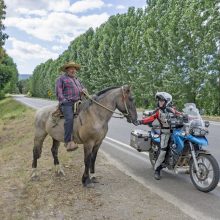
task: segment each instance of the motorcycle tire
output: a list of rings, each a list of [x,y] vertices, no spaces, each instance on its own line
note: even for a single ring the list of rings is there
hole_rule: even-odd
[[[205,192],[209,192],[215,189],[218,184],[219,180],[219,175],[220,173],[219,166],[216,160],[212,155],[202,153],[197,156],[197,161],[199,169],[199,174],[197,174],[194,164],[193,158],[192,160],[191,158],[190,165],[190,177],[192,182],[196,188],[200,191]],[[210,175],[212,177],[209,177],[209,174],[211,174],[212,171],[214,175]],[[207,161],[210,165],[208,165],[203,161]],[[209,183],[206,185],[204,184]]]

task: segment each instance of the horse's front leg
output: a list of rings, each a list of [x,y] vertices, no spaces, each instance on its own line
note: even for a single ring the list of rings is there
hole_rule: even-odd
[[[90,173],[93,174],[95,173],[95,164],[98,151],[101,144],[101,143],[99,144],[94,146],[92,151],[91,158],[90,169]],[[93,183],[97,183],[98,182],[95,176],[94,175],[91,179]]]
[[[95,173],[95,163],[97,155],[98,149],[97,151],[93,152],[95,151],[92,152],[91,157],[90,169],[90,173],[93,174]]]
[[[83,186],[88,187],[92,187],[94,186],[90,178],[89,171],[91,163],[91,158],[92,150],[93,146],[89,145],[84,145],[84,160],[85,168],[84,173],[82,177],[82,180]]]

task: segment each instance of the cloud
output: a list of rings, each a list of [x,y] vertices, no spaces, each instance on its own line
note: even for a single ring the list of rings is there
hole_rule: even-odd
[[[127,8],[123,5],[118,5],[117,4],[116,9],[125,9]]]
[[[106,4],[101,0],[79,0],[72,4],[71,5],[70,0],[40,0],[36,1],[24,0],[5,0],[7,7],[7,16],[4,21],[5,27],[13,27],[25,32],[25,33],[41,40],[60,43],[67,44],[75,38],[86,31],[89,27],[95,28],[97,27],[107,20],[110,15],[106,13],[85,15],[78,16],[77,13],[81,12],[85,12],[89,10],[95,9],[99,9],[103,7],[110,7],[110,4]]]
[[[59,11],[61,12],[69,10],[70,6],[70,1],[68,0],[54,0],[52,1],[46,0],[46,2],[48,5],[48,10],[51,11]]]
[[[12,16],[18,7],[21,8],[25,8],[29,10],[38,10],[55,11],[63,11],[67,10],[70,6],[70,1],[68,0],[36,0],[38,1],[32,0],[5,0],[5,3],[7,7],[7,16]]]
[[[38,44],[33,44],[28,42],[22,41],[20,41],[14,38],[9,38],[8,41],[11,45],[10,49],[7,49],[7,54],[12,57],[17,66],[19,73],[31,74],[37,65],[44,62],[49,59],[55,59],[60,55],[56,52],[51,51],[46,48],[41,46]]]
[[[108,7],[113,7],[113,4],[109,3],[105,5]]]
[[[71,5],[70,0],[40,0],[36,1],[32,0],[5,0],[5,3],[7,7],[7,16],[12,16],[15,11],[16,11],[18,7],[20,8],[24,8],[29,10],[40,10],[66,12],[79,13],[89,11],[87,10],[99,9],[103,7],[110,7],[108,6],[112,4],[105,4],[104,1],[100,0],[79,0],[72,4]]]
[[[77,16],[69,13],[61,12],[52,12],[46,16],[42,17],[30,17],[26,18],[18,17],[12,17],[6,18],[5,23],[5,27],[14,27],[26,32],[26,33],[31,35],[39,39],[47,41],[55,41],[63,43],[68,43],[76,37],[83,33],[90,27],[95,28],[100,25],[108,19],[109,15],[106,13],[89,15],[87,16]]]
[[[29,15],[33,15],[40,16],[40,17],[45,16],[47,15],[47,11],[45,10],[29,10],[26,8],[17,8],[15,11],[19,14],[29,16]]]
[[[53,47],[52,45],[52,50],[54,51],[58,51],[63,50],[63,47],[58,45],[54,45]]]
[[[95,9],[99,9],[103,7],[106,4],[101,0],[82,0],[78,1],[72,4],[69,10],[71,12],[76,13],[81,12],[85,12],[89,10]]]
[[[7,49],[7,53],[12,57],[13,57],[18,60],[23,62],[32,59],[39,59],[43,61],[44,61],[51,58],[55,59],[57,58],[59,54],[57,53],[52,52],[45,48],[37,44],[33,44],[28,42],[22,41],[20,41],[14,38],[9,38],[9,41],[11,41],[12,47],[11,49]]]

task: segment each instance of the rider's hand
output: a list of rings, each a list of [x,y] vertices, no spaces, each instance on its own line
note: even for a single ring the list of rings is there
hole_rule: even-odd
[[[87,89],[83,88],[85,89],[82,89],[82,91],[85,95],[85,92],[87,94],[88,93]]]
[[[188,121],[188,114],[184,113],[182,114],[183,118],[183,122],[187,123]]]
[[[143,124],[142,120],[137,120],[135,123],[136,126]]]
[[[85,88],[81,90],[83,91],[80,92],[80,96],[83,97],[86,95],[84,94],[88,94],[87,88],[86,90]]]

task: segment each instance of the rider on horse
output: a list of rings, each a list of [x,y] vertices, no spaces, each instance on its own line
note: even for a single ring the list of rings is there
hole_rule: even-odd
[[[64,74],[59,77],[56,82],[56,95],[62,110],[64,117],[64,138],[65,144],[67,151],[72,151],[78,148],[77,144],[75,143],[74,143],[72,135],[73,131],[73,104],[81,99],[81,95],[83,91],[85,88],[80,81],[78,77],[76,77],[76,72],[80,69],[80,65],[75,63],[76,62],[69,62],[60,67],[60,71],[64,72]]]

